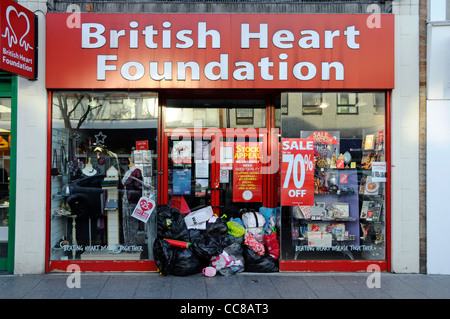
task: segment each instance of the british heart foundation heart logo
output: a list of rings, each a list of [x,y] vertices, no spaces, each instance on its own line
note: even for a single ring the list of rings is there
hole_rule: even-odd
[[[140,206],[143,211],[148,211],[152,209],[153,208],[153,204],[150,202],[144,199],[141,199],[140,202]]]
[[[155,205],[154,201],[149,198],[145,197],[141,197],[133,212],[131,216],[137,219],[146,223],[151,215]]]
[[[26,38],[30,32],[30,22],[28,16],[23,12],[19,13],[15,7],[11,5],[7,7],[6,12],[6,17],[7,25],[4,30],[2,37],[7,39],[8,44],[11,49],[13,45],[18,45],[26,51],[33,50],[33,47],[27,42]],[[18,35],[20,37],[18,40]]]

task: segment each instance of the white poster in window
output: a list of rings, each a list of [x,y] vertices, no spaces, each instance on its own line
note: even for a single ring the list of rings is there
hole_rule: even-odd
[[[209,176],[209,161],[207,160],[196,160],[195,163],[195,177],[198,178],[208,178]]]
[[[191,164],[191,156],[192,146],[191,141],[174,141],[173,143],[172,154],[171,153],[174,166],[179,166],[185,164]]]
[[[229,175],[230,175],[229,173],[230,171],[226,169],[221,169],[220,172],[220,183],[229,183]]]
[[[372,162],[372,181],[375,182],[386,182],[386,162]]]
[[[220,145],[220,169],[223,170],[232,170],[233,168],[234,152],[234,142],[221,142]]]

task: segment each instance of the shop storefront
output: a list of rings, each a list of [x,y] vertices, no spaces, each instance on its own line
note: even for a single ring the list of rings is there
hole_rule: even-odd
[[[389,271],[390,219],[390,92],[394,85],[394,19],[392,15],[381,15],[381,29],[368,23],[369,15],[232,14],[83,14],[80,25],[74,24],[69,14],[47,13],[46,81],[49,100],[47,248],[48,271],[64,270],[76,263],[82,271],[162,271],[168,249],[185,263],[190,251],[200,270],[230,246],[240,247],[246,271],[262,271],[359,271],[373,265]],[[264,257],[264,266],[255,263]],[[252,256],[263,248],[262,256]],[[231,223],[242,221],[245,227]]]

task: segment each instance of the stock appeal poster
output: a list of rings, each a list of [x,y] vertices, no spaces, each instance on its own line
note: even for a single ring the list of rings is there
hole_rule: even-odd
[[[262,202],[262,197],[261,150],[262,144],[259,142],[235,142],[233,166],[233,202]]]
[[[282,206],[294,206],[298,205],[307,206],[314,206],[314,139],[294,139],[287,138],[282,140],[281,191],[281,202]]]

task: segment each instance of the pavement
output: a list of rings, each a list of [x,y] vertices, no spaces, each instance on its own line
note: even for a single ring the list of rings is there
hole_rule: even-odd
[[[239,300],[243,301],[268,300],[313,300],[330,299],[347,300],[362,299],[366,300],[379,299],[391,300],[400,299],[450,299],[450,276],[442,275],[376,273],[299,273],[289,272],[264,274],[243,272],[229,276],[218,275],[209,277],[199,274],[184,277],[174,276],[163,276],[158,273],[58,273],[27,275],[0,274],[0,300],[23,299],[49,299],[67,300],[78,299],[118,299],[177,300],[183,302],[187,300]]]

